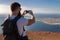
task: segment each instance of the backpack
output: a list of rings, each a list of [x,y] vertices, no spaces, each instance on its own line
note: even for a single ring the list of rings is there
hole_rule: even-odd
[[[15,18],[11,20],[10,18],[6,19],[2,25],[0,25],[4,28],[2,28],[4,37],[6,35],[14,35],[19,36],[18,29],[16,23],[19,18],[20,20],[20,16],[18,16],[16,17]]]

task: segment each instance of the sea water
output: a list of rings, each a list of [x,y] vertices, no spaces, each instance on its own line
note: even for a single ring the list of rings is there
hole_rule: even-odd
[[[60,25],[49,25],[49,24],[47,24],[40,21],[36,21],[34,24],[31,25],[31,26],[25,26],[25,29],[26,31],[44,31],[44,32],[47,31],[47,32],[60,32]],[[0,15],[0,25],[4,22],[4,20],[7,17],[3,15]],[[39,15],[39,18],[40,18],[40,16],[41,16],[41,19],[42,17],[44,18],[45,17],[45,18],[47,17],[48,18],[48,15],[46,15],[46,17],[45,17],[45,14],[44,17],[43,17],[43,15],[41,16],[41,14]],[[53,15],[51,18],[55,18],[56,17],[56,18],[60,18],[59,16],[57,15],[54,17]],[[0,34],[2,34],[2,27],[0,26]],[[37,18],[37,16],[35,15],[35,18]],[[50,16],[49,16],[50,17]]]

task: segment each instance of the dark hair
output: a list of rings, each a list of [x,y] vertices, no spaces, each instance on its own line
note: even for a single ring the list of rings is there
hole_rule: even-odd
[[[13,2],[11,5],[11,11],[15,11],[14,10],[18,8],[16,7],[21,7],[21,5],[17,2]]]

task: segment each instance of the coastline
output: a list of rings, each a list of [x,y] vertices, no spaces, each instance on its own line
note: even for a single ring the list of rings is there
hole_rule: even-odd
[[[36,18],[36,21],[40,21],[47,24],[52,25],[60,25],[60,18]]]

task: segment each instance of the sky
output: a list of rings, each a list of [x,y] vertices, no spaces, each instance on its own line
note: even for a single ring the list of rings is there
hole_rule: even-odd
[[[35,13],[39,13],[42,14],[40,13],[45,14],[53,14],[51,13],[56,14],[60,14],[60,0],[0,0],[0,14],[7,14],[11,13],[10,6],[11,3],[15,2],[19,2],[21,5],[22,10],[20,11],[23,12],[25,10],[32,10],[34,14]]]

